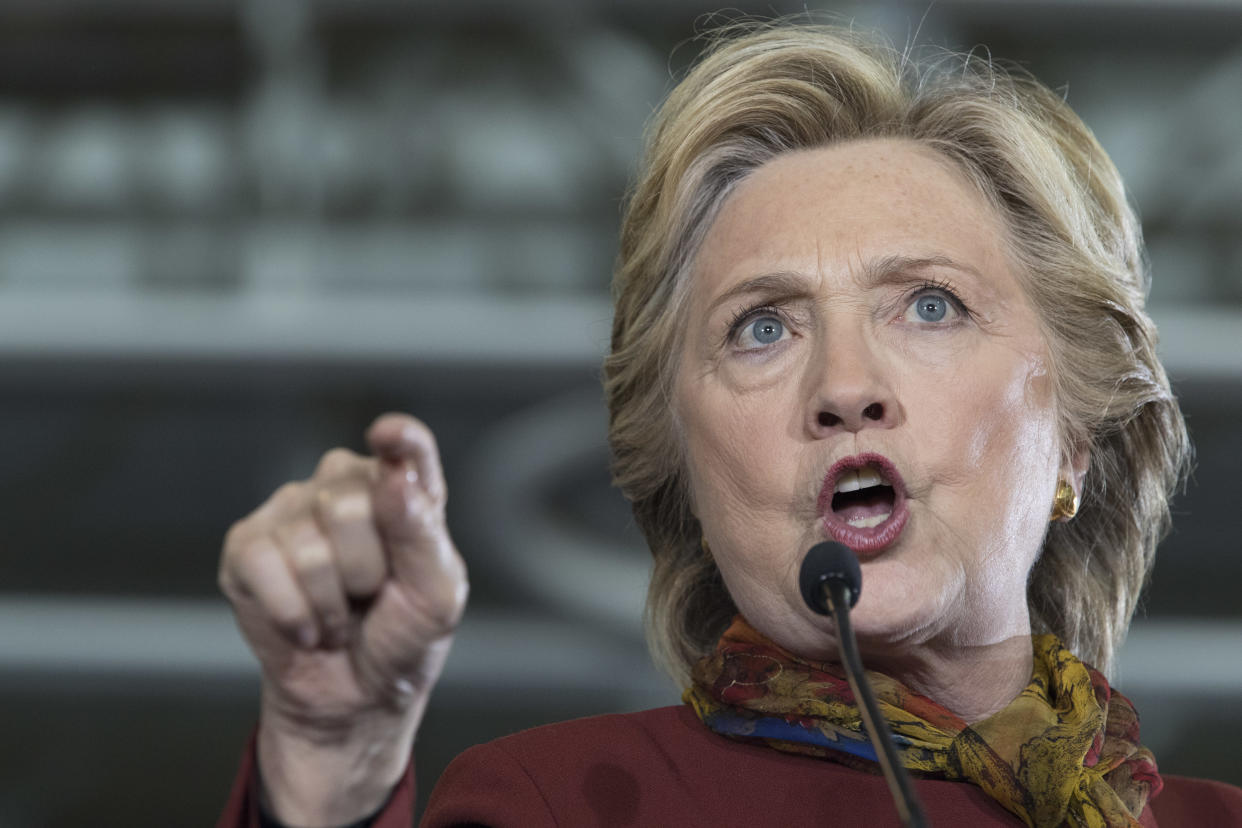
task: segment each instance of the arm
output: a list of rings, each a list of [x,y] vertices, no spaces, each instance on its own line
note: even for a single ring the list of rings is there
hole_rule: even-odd
[[[258,772],[256,749],[256,739],[254,734],[248,741],[226,805],[215,828],[286,828],[269,815],[260,802],[261,781]],[[411,828],[415,809],[416,791],[412,761],[406,767],[399,781],[380,810],[352,824],[346,828]]]
[[[414,737],[464,607],[467,590],[465,568],[444,524],[445,487],[433,437],[423,424],[405,415],[385,415],[367,433],[374,457],[362,457],[339,448],[325,455],[310,480],[281,487],[263,506],[229,530],[221,560],[220,585],[232,604],[239,626],[262,667],[260,723],[255,742],[256,771],[241,798],[253,810],[256,791],[271,815],[284,824],[303,826],[345,826],[380,810],[407,773]]]

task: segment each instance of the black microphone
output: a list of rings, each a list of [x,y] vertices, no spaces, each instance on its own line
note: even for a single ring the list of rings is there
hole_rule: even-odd
[[[811,609],[820,615],[832,615],[836,625],[842,660],[850,686],[856,699],[861,700],[860,713],[903,824],[915,828],[926,828],[928,822],[911,785],[908,773],[897,757],[890,728],[880,712],[871,688],[865,677],[848,611],[857,603],[861,593],[861,569],[856,555],[850,548],[838,542],[828,541],[814,545],[806,554],[800,569],[799,584],[804,600]]]

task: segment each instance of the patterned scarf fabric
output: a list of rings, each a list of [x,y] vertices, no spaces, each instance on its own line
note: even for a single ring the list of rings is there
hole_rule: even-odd
[[[904,765],[918,775],[975,783],[1004,807],[1037,828],[1066,825],[1094,828],[1135,827],[1149,797],[1157,794],[1162,785],[1152,753],[1139,744],[1139,719],[1130,701],[1110,688],[1104,676],[1072,655],[1054,635],[1033,635],[1034,663],[1032,681],[1011,704],[990,717],[971,726],[946,709],[883,674],[867,673]],[[773,644],[738,615],[712,654],[695,665],[692,685],[682,696],[709,728],[732,738],[762,742],[780,750],[818,756],[876,772],[880,770],[842,667],[804,660]]]

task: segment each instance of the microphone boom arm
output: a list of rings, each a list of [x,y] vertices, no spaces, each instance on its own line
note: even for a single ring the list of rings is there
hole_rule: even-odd
[[[827,578],[822,583],[824,598],[836,625],[842,658],[846,663],[847,680],[857,701],[864,725],[876,750],[879,763],[903,825],[913,828],[925,828],[928,824],[920,803],[911,785],[909,776],[896,754],[893,744],[891,731],[886,720],[880,712],[871,688],[864,676],[861,661],[849,616],[851,602],[850,587],[841,578]]]

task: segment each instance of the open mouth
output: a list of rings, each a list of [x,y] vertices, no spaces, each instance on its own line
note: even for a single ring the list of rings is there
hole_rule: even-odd
[[[894,509],[896,494],[892,486],[886,482],[880,470],[871,464],[861,468],[844,472],[837,480],[831,502],[831,510],[840,520],[855,528],[871,528],[879,525],[890,517]]]
[[[825,530],[831,538],[852,548],[858,553],[877,552],[895,541],[902,531],[909,517],[903,481],[894,464],[880,454],[869,453],[841,459],[833,465],[826,476],[819,500],[820,512]]]

